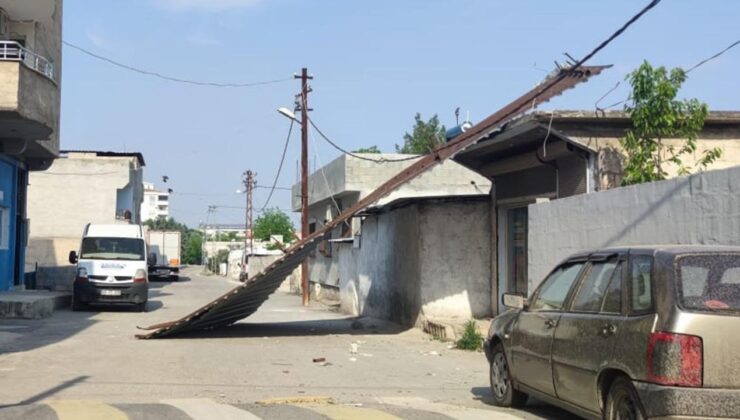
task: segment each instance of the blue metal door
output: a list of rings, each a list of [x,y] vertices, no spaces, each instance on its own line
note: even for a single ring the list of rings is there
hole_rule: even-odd
[[[0,157],[0,290],[7,290],[12,287],[17,267],[16,254],[16,239],[17,235],[16,231],[17,211],[17,165]]]

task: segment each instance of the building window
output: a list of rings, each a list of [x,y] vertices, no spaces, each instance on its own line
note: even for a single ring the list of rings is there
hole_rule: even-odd
[[[528,286],[527,273],[527,235],[528,211],[527,207],[520,207],[507,210],[506,216],[507,262],[508,273],[507,280],[507,289],[512,292],[527,293]]]
[[[315,232],[316,230],[316,222],[309,222],[308,227],[308,233],[309,235]],[[309,257],[315,258],[316,256],[315,250],[313,250],[309,255]],[[306,238],[301,238],[304,239]]]
[[[0,206],[0,250],[8,250],[9,248],[10,217],[10,212],[8,208]]]

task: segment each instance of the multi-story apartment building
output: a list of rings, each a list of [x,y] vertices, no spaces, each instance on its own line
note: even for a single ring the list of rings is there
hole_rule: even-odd
[[[160,218],[169,218],[169,192],[157,190],[153,183],[144,182],[144,198],[141,207],[141,212],[140,212],[142,221],[152,220]]]
[[[26,198],[29,172],[47,169],[59,153],[60,93],[61,72],[62,0],[36,0],[32,1],[0,0],[0,290],[8,290],[23,283],[25,251],[28,227],[26,212]]]

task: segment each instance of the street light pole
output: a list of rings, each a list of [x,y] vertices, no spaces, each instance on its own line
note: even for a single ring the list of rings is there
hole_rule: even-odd
[[[314,78],[308,75],[308,70],[304,66],[300,75],[293,76],[301,79],[301,98],[299,107],[301,111],[301,211],[301,240],[305,239],[309,235],[308,228],[308,123],[309,125],[308,116],[308,96],[309,90],[308,81]],[[305,307],[309,304],[309,294],[308,263],[305,259],[301,266],[301,278],[302,302]]]

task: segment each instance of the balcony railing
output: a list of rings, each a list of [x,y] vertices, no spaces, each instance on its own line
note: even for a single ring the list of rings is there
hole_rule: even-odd
[[[52,80],[54,80],[54,72],[53,65],[45,58],[24,47],[19,43],[15,41],[4,40],[0,40],[0,61],[20,61],[27,67],[42,74]]]

